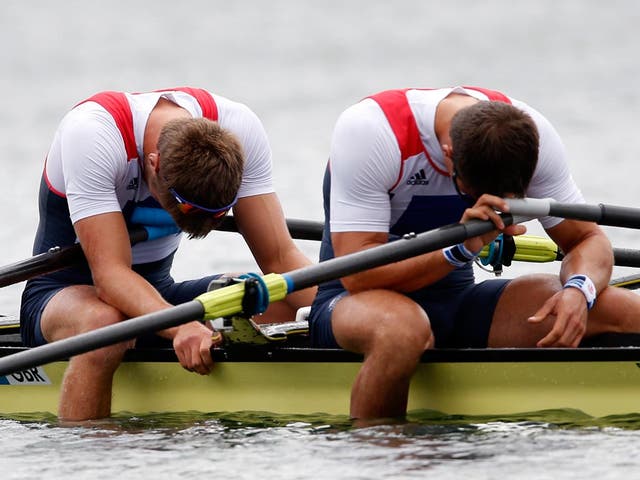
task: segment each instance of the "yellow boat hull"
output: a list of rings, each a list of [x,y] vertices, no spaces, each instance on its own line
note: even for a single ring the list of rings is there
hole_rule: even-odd
[[[640,413],[640,363],[640,349],[616,349],[568,350],[553,352],[510,350],[479,351],[427,352],[413,378],[410,393],[409,410],[433,410],[448,414],[497,416],[553,409],[579,410],[592,417]],[[115,374],[112,411],[138,414],[195,411],[206,413],[217,412],[264,411],[281,414],[302,414],[319,413],[348,415],[351,386],[360,366],[359,358],[345,352],[335,352],[323,361],[323,351],[294,352],[293,356],[264,352],[264,359],[220,360],[211,376],[201,376],[185,371],[174,361],[155,358],[150,360],[139,354],[123,363]],[[5,377],[14,383],[0,385],[0,415],[40,412],[55,413],[66,362],[56,362],[34,370]]]

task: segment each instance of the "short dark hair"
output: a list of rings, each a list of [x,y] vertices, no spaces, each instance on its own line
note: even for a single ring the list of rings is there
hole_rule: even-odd
[[[192,237],[204,237],[222,222],[206,212],[195,211],[185,214],[180,211],[175,198],[168,189],[171,188],[190,201],[208,208],[220,208],[233,202],[241,185],[244,162],[244,155],[240,143],[232,133],[220,127],[219,123],[203,118],[183,118],[170,121],[162,128],[158,141],[158,152],[160,156],[159,185],[159,200],[162,205],[172,216],[180,228]]]
[[[457,173],[465,184],[475,196],[487,193],[500,196],[510,193],[522,198],[531,180],[537,163],[539,148],[539,135],[535,123],[527,113],[510,104],[494,101],[480,101],[473,105],[460,110],[453,116],[450,131],[453,153],[452,160]]]

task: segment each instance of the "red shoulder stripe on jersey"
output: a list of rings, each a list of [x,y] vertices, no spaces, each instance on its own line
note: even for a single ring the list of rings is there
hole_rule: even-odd
[[[63,198],[66,198],[66,194],[54,188],[52,184],[49,179],[47,172],[47,157],[45,157],[44,167],[43,172],[43,177],[46,184],[49,190],[56,195]]]
[[[137,158],[138,156],[133,129],[133,121],[131,109],[124,93],[112,91],[107,91],[98,93],[87,99],[77,105],[91,101],[98,103],[112,116],[123,138],[128,160]]]
[[[375,101],[380,106],[388,121],[390,126],[396,137],[400,150],[402,160],[415,155],[424,151],[424,147],[422,143],[417,125],[406,96],[406,90],[387,90],[368,97]]]
[[[77,105],[90,101],[100,104],[113,117],[117,127],[122,135],[128,159],[130,160],[138,157],[133,128],[133,121],[131,109],[124,93],[112,91],[107,91],[98,93],[87,99]],[[157,90],[158,92],[165,91],[182,91],[196,98],[202,110],[204,117],[214,121],[218,121],[218,110],[214,100],[210,93],[204,89],[188,87],[177,87],[172,89]]]
[[[218,111],[217,106],[211,94],[207,91],[200,88],[188,87],[184,87],[177,87],[168,89],[156,90],[157,92],[172,91],[180,91],[188,94],[194,97],[201,107],[203,113],[203,117],[213,121],[218,121]]]
[[[512,103],[510,99],[507,96],[500,92],[480,87],[472,86],[464,86],[463,88],[477,91],[487,96],[490,101],[498,101],[510,104]]]
[[[406,92],[413,89],[394,90],[384,91],[368,97],[376,101],[383,111],[397,139],[401,153],[401,160],[403,161],[410,157],[418,154],[424,152],[430,165],[440,174],[448,176],[448,173],[437,166],[430,157],[429,153],[422,143],[416,121],[407,99]],[[402,166],[398,180],[399,181],[402,175]]]

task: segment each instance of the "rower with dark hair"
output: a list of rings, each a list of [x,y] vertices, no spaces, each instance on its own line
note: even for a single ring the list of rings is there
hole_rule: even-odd
[[[640,332],[640,297],[628,291],[608,287],[613,265],[612,246],[597,224],[550,217],[540,218],[541,224],[565,254],[559,275],[525,275],[512,280],[496,279],[475,283],[472,263],[484,246],[494,241],[499,234],[520,235],[527,229],[522,225],[505,226],[497,211],[508,212],[504,197],[553,198],[559,202],[582,203],[584,198],[570,175],[561,138],[546,118],[530,106],[496,91],[475,87],[392,90],[372,95],[343,111],[334,129],[324,186],[325,224],[320,261],[383,245],[405,234],[419,233],[452,223],[477,219],[493,221],[496,230],[450,247],[321,285],[311,310],[310,325],[312,340],[316,346],[344,348],[364,355],[364,362],[352,388],[351,415],[357,418],[402,416],[406,411],[410,379],[424,350],[433,347],[577,347],[582,339],[607,331]]]

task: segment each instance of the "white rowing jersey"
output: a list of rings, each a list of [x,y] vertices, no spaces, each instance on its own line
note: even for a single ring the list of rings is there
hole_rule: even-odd
[[[456,87],[439,89],[413,89],[385,91],[362,100],[344,111],[337,121],[332,138],[330,156],[330,185],[325,185],[325,204],[330,190],[330,231],[335,232],[359,231],[388,232],[399,235],[410,232],[421,232],[459,221],[466,205],[459,197],[445,166],[444,157],[434,129],[434,122],[437,104],[451,93],[470,95],[482,101],[502,101],[510,103],[528,113],[533,119],[539,131],[540,143],[538,163],[525,196],[535,198],[552,198],[560,202],[585,202],[569,171],[562,142],[558,134],[546,118],[525,103],[494,91],[476,87]],[[546,217],[539,220],[546,229],[558,224],[562,219]],[[487,175],[499,175],[499,172],[487,172]]]
[[[271,149],[264,129],[259,119],[247,106],[198,88],[182,87],[173,89],[143,93],[101,92],[78,104],[65,115],[58,128],[48,153],[43,178],[47,189],[41,188],[41,221],[33,253],[39,253],[53,246],[68,244],[73,231],[72,224],[84,218],[103,213],[122,211],[126,219],[135,206],[160,206],[150,195],[141,172],[144,133],[149,115],[161,97],[173,102],[186,110],[194,117],[204,117],[218,122],[220,126],[234,134],[242,146],[245,156],[245,164],[238,196],[245,197],[273,192]],[[178,247],[181,235],[177,234],[137,244],[133,248],[133,264],[152,262],[165,258]],[[58,212],[62,205],[68,212]]]

